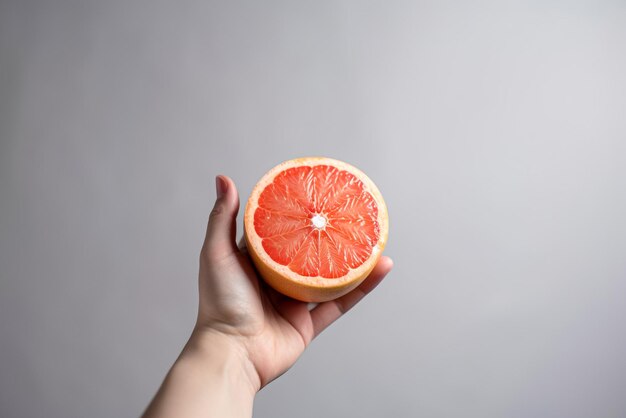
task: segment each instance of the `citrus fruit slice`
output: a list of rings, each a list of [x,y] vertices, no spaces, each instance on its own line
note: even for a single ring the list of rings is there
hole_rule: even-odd
[[[386,205],[377,187],[363,172],[344,162],[324,157],[311,157],[291,160],[281,163],[264,175],[254,188],[247,202],[244,218],[244,233],[249,253],[257,269],[266,282],[281,293],[296,299],[309,302],[320,302],[338,298],[356,287],[367,277],[378,261],[386,244],[388,233],[388,221]]]

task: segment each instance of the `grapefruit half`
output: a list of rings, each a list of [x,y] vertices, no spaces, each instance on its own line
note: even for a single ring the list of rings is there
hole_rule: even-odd
[[[382,196],[375,184],[360,170],[342,161],[323,157],[306,157],[283,162],[266,173],[255,186],[247,202],[244,217],[244,233],[249,254],[262,277],[271,287],[288,296],[305,302],[321,302],[338,298],[358,286],[369,274],[380,258],[388,237],[388,218],[386,206]]]

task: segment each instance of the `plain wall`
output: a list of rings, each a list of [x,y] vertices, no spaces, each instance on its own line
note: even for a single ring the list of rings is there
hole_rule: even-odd
[[[345,160],[367,172],[385,195],[392,227],[386,253],[395,259],[395,270],[378,289],[313,343],[293,369],[259,393],[255,406],[256,417],[626,417],[626,335],[624,331],[626,278],[626,3],[621,1],[431,2],[397,1],[3,1],[0,11],[0,417],[131,417],[141,414],[190,333],[197,307],[197,261],[218,172],[234,177],[243,201],[260,175],[279,162],[298,156],[324,155]]]

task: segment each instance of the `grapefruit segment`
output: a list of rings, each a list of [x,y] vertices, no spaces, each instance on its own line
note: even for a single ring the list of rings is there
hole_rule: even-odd
[[[270,170],[255,187],[247,203],[244,219],[245,237],[251,257],[262,276],[273,287],[289,296],[302,300],[316,302],[333,299],[346,293],[358,285],[373,268],[380,257],[387,240],[388,224],[386,207],[381,195],[374,184],[364,173],[347,163],[327,158],[303,158],[285,162]]]
[[[357,268],[369,258],[372,248],[369,246],[352,240],[347,236],[339,232],[329,234],[330,238],[337,250],[344,263],[351,268]]]
[[[379,231],[377,221],[365,218],[357,218],[353,219],[341,218],[338,219],[334,219],[332,223],[332,229],[352,241],[366,246],[372,248],[376,243],[374,237],[378,237]]]
[[[267,238],[278,235],[283,235],[298,229],[307,228],[309,224],[308,218],[291,213],[282,213],[270,211],[259,206],[254,215],[254,225],[259,235],[263,238]]]
[[[285,266],[291,263],[304,244],[311,231],[307,228],[303,228],[281,235],[276,235],[262,240],[262,245],[267,254],[275,261],[280,264]]]
[[[343,196],[338,199],[333,207],[328,210],[335,215],[336,218],[348,219],[363,218],[376,219],[378,210],[377,205],[370,193],[366,192],[361,192],[359,195]]]
[[[329,236],[327,231],[323,231],[320,241],[320,247],[319,251],[320,257],[320,276],[328,278],[337,278],[343,276],[349,272],[349,267],[339,252],[336,246]]]
[[[363,183],[358,180],[355,176],[346,171],[341,171],[337,170],[333,179],[334,183],[332,187],[328,191],[324,199],[324,205],[327,211],[335,211],[337,207],[343,202],[347,201],[363,192]]]
[[[336,181],[339,174],[339,170],[331,166],[325,165],[323,166],[318,166],[313,169],[313,200],[315,212],[320,213],[324,208],[328,208],[329,204],[329,200],[331,200],[337,192],[337,186]]]
[[[318,276],[320,264],[319,255],[319,250],[320,232],[316,229],[312,229],[309,233],[297,252],[287,267],[292,271],[303,276]]]
[[[302,191],[295,190],[283,184],[272,184],[264,190],[259,199],[258,203],[260,207],[273,212],[288,214],[296,216],[301,216],[309,213],[312,211],[306,206],[307,204],[306,199],[300,199],[295,196],[291,198],[286,197],[292,193],[300,195]]]

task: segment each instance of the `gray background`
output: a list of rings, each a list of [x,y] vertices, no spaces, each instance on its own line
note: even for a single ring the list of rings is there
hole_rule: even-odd
[[[319,338],[289,372],[257,395],[256,417],[626,417],[626,335],[624,331],[626,277],[626,3],[617,1],[529,1],[524,4],[372,1],[261,2],[151,1],[15,1],[0,3],[0,417],[128,417],[140,415],[189,334],[196,314],[197,258],[214,193],[213,178],[218,172],[233,176],[245,200],[256,180],[275,163],[298,156],[325,155],[350,161],[371,175],[386,197],[392,222],[387,254],[395,258],[395,270],[373,294]]]

